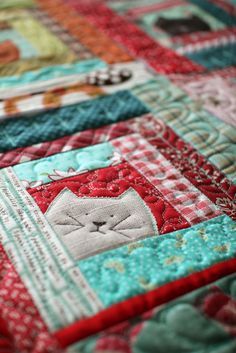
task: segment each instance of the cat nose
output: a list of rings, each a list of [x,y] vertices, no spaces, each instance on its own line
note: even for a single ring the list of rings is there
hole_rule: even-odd
[[[106,222],[93,222],[94,225],[98,227],[100,227],[106,224]]]

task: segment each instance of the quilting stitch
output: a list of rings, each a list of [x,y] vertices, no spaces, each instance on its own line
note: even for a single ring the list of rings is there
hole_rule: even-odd
[[[235,197],[235,130],[234,126],[236,74],[234,54],[235,48],[235,0],[131,0],[1,0],[0,5],[0,168],[0,346],[10,353],[107,353],[111,351],[119,353],[166,353],[235,352],[235,222],[236,218]]]
[[[112,95],[99,98],[95,101],[84,102],[79,105],[64,107],[48,112],[39,113],[34,116],[34,122],[33,127],[30,119],[24,119],[20,118],[7,120],[2,123],[1,130],[0,141],[1,145],[0,150],[2,152],[9,150],[15,147],[21,147],[61,137],[77,131],[82,131],[88,128],[97,127],[108,123],[126,119],[143,114],[148,113],[148,108],[140,101],[127,91],[120,91]],[[59,118],[63,115],[63,121]],[[32,130],[32,129],[35,129],[35,135]],[[11,136],[14,136],[15,132],[14,140]]]
[[[221,216],[216,219],[207,221],[188,229],[180,231],[160,237],[148,238],[135,244],[134,246],[126,246],[97,255],[94,257],[80,261],[79,266],[81,270],[89,282],[91,286],[95,289],[104,305],[108,306],[118,301],[123,300],[133,295],[142,293],[166,282],[167,278],[176,279],[193,271],[198,271],[203,268],[211,266],[210,264],[227,258],[234,257],[235,249],[235,226],[233,221],[226,216]],[[110,283],[110,291],[106,292],[106,283]],[[95,271],[97,276],[90,276]],[[224,234],[223,238],[220,234]],[[213,231],[212,235],[209,234]]]
[[[112,145],[108,143],[104,143],[98,145],[92,146],[82,149],[64,152],[63,154],[56,154],[50,157],[38,160],[22,165],[17,165],[14,167],[14,171],[20,180],[23,182],[24,186],[29,187],[32,185],[41,185],[48,182],[61,179],[67,177],[86,172],[90,170],[107,167],[107,166],[121,162],[121,156],[115,155]]]
[[[102,306],[92,289],[88,286],[86,281],[80,271],[73,266],[72,258],[66,249],[55,234],[47,220],[38,209],[37,205],[30,198],[26,191],[23,190],[19,181],[12,170],[11,169],[1,171],[0,179],[1,185],[1,212],[4,216],[5,223],[1,220],[1,225],[2,242],[4,249],[20,275],[23,282],[39,308],[41,313],[52,331],[61,326],[63,321],[68,324],[77,318],[96,312]],[[65,281],[70,282],[70,287],[73,288],[74,295],[70,295],[67,288],[64,285]],[[16,204],[13,214],[11,211],[11,205]],[[45,285],[44,280],[47,272],[49,276]],[[45,292],[50,294],[46,301]],[[77,308],[76,313],[73,309],[75,305]],[[44,266],[47,262],[47,268],[46,272]],[[65,304],[67,308],[66,312],[63,308]],[[56,275],[56,281],[52,278]]]
[[[190,143],[212,162],[220,170],[227,175],[233,182],[235,178],[235,137],[235,131],[228,125],[217,119],[217,118],[201,108],[196,102],[189,102],[189,97],[182,96],[182,100],[170,100],[170,103],[159,105],[157,103],[159,95],[158,91],[151,91],[150,87],[158,89],[158,84],[151,84],[147,83],[142,86],[133,89],[133,93],[135,94],[149,106],[153,113],[163,120],[169,125],[184,139]],[[167,93],[169,91],[167,85]]]
[[[149,236],[156,236],[158,232],[154,218],[151,211],[139,195],[134,189],[130,188],[119,196],[115,198],[95,197],[97,198],[79,198],[68,189],[64,189],[53,201],[47,210],[46,216],[49,221],[56,229],[62,240],[70,250],[76,260],[87,257],[111,248]]]
[[[215,349],[215,341],[219,341],[223,350],[230,350],[235,348],[234,337],[228,335],[229,330],[233,328],[227,321],[224,315],[230,305],[234,305],[234,299],[233,284],[236,276],[232,275],[185,296],[180,299],[173,301],[156,310],[152,310],[133,320],[127,321],[114,327],[71,346],[70,353],[86,352],[113,349],[119,347],[125,352],[147,349],[149,352],[153,352],[156,348],[163,353],[169,350],[176,353],[181,349],[188,347],[194,353],[198,351],[200,345],[202,349],[206,349],[210,352],[213,353]],[[201,340],[196,340],[198,333],[193,333],[191,327],[186,332],[186,320],[190,320],[202,331]],[[153,342],[153,332],[158,336],[154,350],[150,342]],[[209,314],[216,300],[219,303],[213,315]],[[168,329],[169,324],[174,331],[175,339],[174,341]]]
[[[177,170],[173,169],[172,165],[154,148],[139,135],[130,135],[127,137],[113,140],[112,143],[131,164],[134,167],[152,183],[175,208],[192,224],[198,223],[200,219],[203,220],[220,214],[219,210],[198,192]]]
[[[154,186],[150,183],[128,163],[122,163],[103,169],[92,171],[65,179],[33,188],[27,190],[34,197],[40,208],[45,213],[51,203],[60,192],[66,187],[76,194],[77,196],[96,197],[117,197],[131,187],[137,191],[141,197],[147,204],[150,208],[156,220],[159,232],[160,234],[187,227],[189,224],[185,218],[176,210],[171,205],[158,191]]]
[[[24,72],[20,77],[16,75],[12,76],[1,77],[0,80],[1,88],[0,93],[5,93],[7,88],[13,87],[17,86],[19,82],[23,85],[28,84],[33,82],[40,83],[40,82],[50,78],[55,79],[59,77],[59,83],[61,80],[61,75],[65,81],[67,75],[69,76],[71,75],[84,73],[88,72],[93,69],[97,69],[103,67],[104,67],[104,63],[97,59],[88,60],[77,62],[72,65],[68,65],[64,64],[58,65],[53,66],[53,63],[49,63],[48,67],[45,67],[37,71],[33,70]]]

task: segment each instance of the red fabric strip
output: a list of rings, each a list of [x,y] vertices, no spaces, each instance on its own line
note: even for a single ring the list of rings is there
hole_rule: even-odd
[[[95,25],[113,39],[113,40],[127,48],[130,52],[132,54],[139,58],[146,60],[149,65],[156,71],[163,74],[180,73],[185,73],[202,72],[206,70],[200,65],[183,56],[179,55],[170,49],[162,46],[134,24],[128,22],[123,18],[104,5],[99,3],[93,4],[81,1],[79,2],[72,0],[68,2],[80,14],[87,18]]]
[[[236,272],[236,259],[232,259],[214,265],[203,271],[192,274],[188,276],[162,286],[142,295],[139,295],[115,305],[102,311],[94,316],[83,320],[78,321],[73,324],[54,333],[54,337],[58,340],[59,344],[64,348],[91,335],[95,334],[121,322],[132,318],[145,312],[157,306],[165,303],[189,292],[211,283],[225,276]]]

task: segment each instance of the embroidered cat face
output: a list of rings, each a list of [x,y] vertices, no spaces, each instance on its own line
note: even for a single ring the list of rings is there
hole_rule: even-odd
[[[210,31],[211,29],[209,25],[202,19],[195,15],[192,15],[192,16],[188,18],[172,19],[160,17],[158,19],[155,23],[155,25],[168,33],[173,36],[177,35],[181,35],[189,33],[192,33],[200,31]]]
[[[52,203],[46,213],[46,217],[53,226],[62,240],[69,249],[75,259],[80,259],[124,244],[135,240],[154,235],[158,233],[155,220],[151,212],[139,195],[134,189],[130,188],[120,196],[115,198],[92,198],[78,197],[68,189],[63,190]]]

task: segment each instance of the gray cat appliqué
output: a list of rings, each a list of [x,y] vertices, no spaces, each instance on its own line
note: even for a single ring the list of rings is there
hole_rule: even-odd
[[[81,259],[112,248],[149,236],[153,236],[158,234],[155,218],[148,207],[136,191],[131,188],[118,197],[113,198],[105,197],[78,197],[72,192],[66,188],[57,196],[51,204],[45,215],[72,254],[75,259]]]

